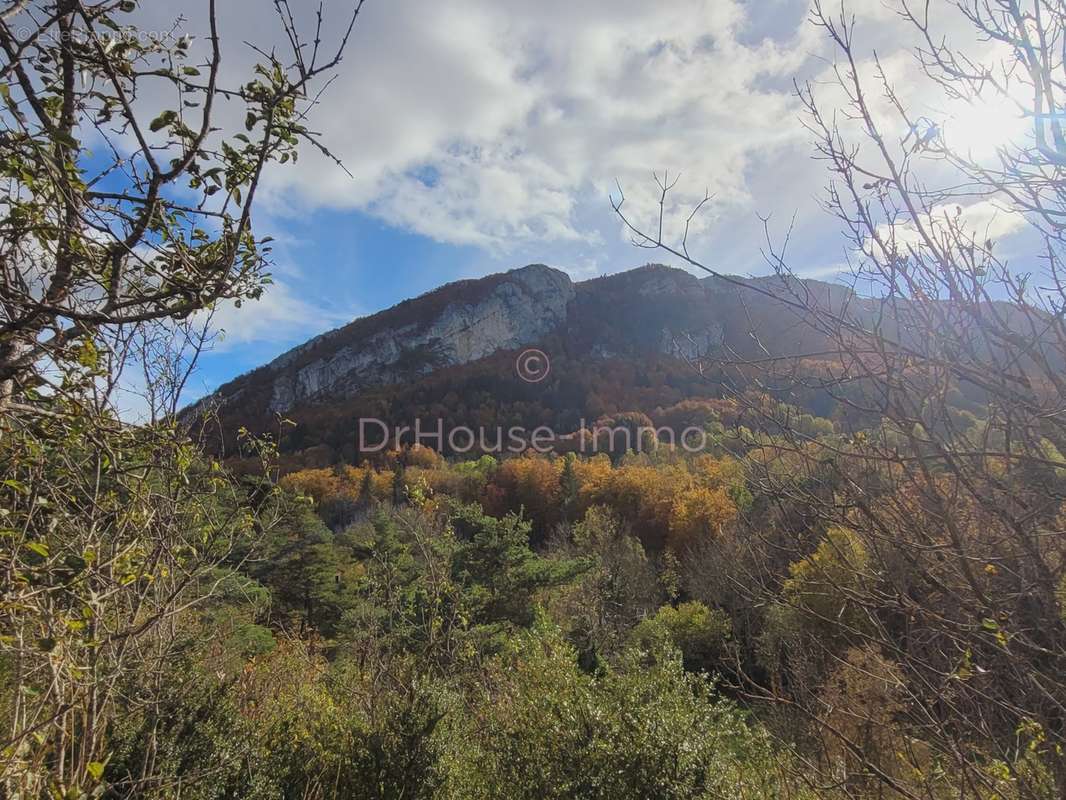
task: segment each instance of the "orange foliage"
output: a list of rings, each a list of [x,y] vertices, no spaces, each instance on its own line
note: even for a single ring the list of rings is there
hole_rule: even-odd
[[[543,532],[561,519],[561,504],[559,479],[564,461],[529,455],[524,456],[504,461],[496,471],[490,484],[497,490],[487,495],[486,510],[495,515],[521,511]]]
[[[284,488],[304,496],[310,497],[319,505],[336,500],[346,493],[348,486],[348,481],[343,479],[330,467],[320,469],[304,469],[289,474],[280,479],[280,485]],[[356,492],[359,484],[356,483]]]
[[[742,481],[739,463],[731,460],[717,460],[709,456],[701,456],[692,461],[658,465],[628,464],[613,469],[605,457],[577,463],[576,472],[580,485],[580,503],[584,509],[596,504],[609,506],[623,518],[631,521],[645,544],[653,548],[668,546],[680,548],[705,535],[713,534],[736,516],[737,508],[727,489]]]
[[[654,550],[669,547],[680,550],[706,536],[714,536],[738,514],[732,491],[743,486],[743,472],[738,461],[705,455],[658,464],[642,457],[615,467],[605,454],[573,460],[573,474],[577,487],[577,497],[564,498],[560,481],[566,460],[529,453],[483,468],[449,463],[427,448],[415,448],[407,453],[405,480],[409,486],[418,486],[430,497],[453,497],[464,502],[480,502],[487,513],[497,516],[519,511],[533,522],[535,531],[543,536],[564,519],[577,519],[591,506],[604,505],[629,522],[646,546]],[[304,469],[283,477],[282,486],[313,498],[321,508],[364,502],[366,478],[369,474],[371,498],[381,502],[393,499],[394,471],[348,466],[338,469]]]
[[[718,534],[724,525],[736,516],[737,508],[727,491],[721,487],[712,489],[704,486],[698,486],[677,494],[672,507],[669,526],[668,545],[677,550],[684,549],[687,545],[697,542],[701,537]]]
[[[339,471],[327,468],[321,469],[306,469],[290,473],[281,478],[280,485],[289,491],[312,498],[317,506],[321,507],[339,503],[354,503],[359,502],[366,474],[371,475],[371,495],[374,500],[384,501],[392,496],[393,473],[389,472],[378,472],[369,467],[361,467],[345,466]]]

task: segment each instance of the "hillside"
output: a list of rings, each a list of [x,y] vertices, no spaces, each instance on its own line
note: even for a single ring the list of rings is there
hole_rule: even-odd
[[[694,360],[756,356],[766,349],[782,355],[824,349],[817,333],[783,304],[756,290],[760,280],[707,278],[702,281],[685,271],[655,264],[579,283],[545,265],[531,265],[508,272],[454,283],[319,336],[254,371],[229,382],[195,408],[215,407],[227,433],[242,425],[256,432],[276,431],[278,414],[297,422],[297,427],[285,429],[281,447],[290,452],[326,444],[335,456],[350,453],[357,419],[372,416],[393,424],[409,423],[415,418],[444,418],[451,424],[551,426],[574,431],[581,421],[624,411],[651,412],[692,397],[717,396],[727,375],[700,374],[692,365]],[[543,382],[525,382],[515,374],[515,355],[526,347],[542,348],[550,360],[552,370]],[[816,281],[797,281],[797,287],[831,303],[844,302],[849,290]]]

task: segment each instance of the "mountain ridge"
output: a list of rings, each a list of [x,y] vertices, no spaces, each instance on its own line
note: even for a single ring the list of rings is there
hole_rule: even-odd
[[[513,360],[504,355],[533,346],[546,347],[554,363],[563,358],[572,372],[611,360],[645,366],[656,360],[674,361],[691,371],[686,362],[725,350],[735,354],[754,354],[768,343],[781,352],[798,352],[813,345],[798,316],[783,303],[767,298],[758,289],[768,279],[710,276],[702,279],[684,270],[655,263],[583,281],[574,281],[562,271],[543,264],[532,264],[509,271],[450,283],[310,339],[256,369],[230,381],[189,409],[186,415],[210,409],[224,417],[227,429],[243,426],[255,432],[266,432],[279,415],[300,417],[302,426],[319,413],[338,415],[371,402],[386,415],[390,397],[419,384],[431,385],[433,374],[459,370],[478,386],[487,379],[475,365],[489,361],[500,377],[515,378]],[[798,285],[839,302],[850,290],[820,281],[800,280]],[[706,395],[714,390],[697,386],[691,390]],[[635,386],[648,379],[634,372]],[[753,338],[751,330],[759,330],[761,342]],[[595,386],[582,389],[595,394]],[[592,411],[604,406],[593,402]]]

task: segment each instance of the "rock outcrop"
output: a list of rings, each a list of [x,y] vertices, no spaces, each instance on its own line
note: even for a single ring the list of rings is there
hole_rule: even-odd
[[[690,362],[724,349],[741,355],[758,344],[788,352],[817,345],[785,304],[769,301],[754,288],[758,282],[771,279],[700,280],[684,271],[655,264],[578,283],[559,270],[537,264],[482,278],[455,282],[310,340],[264,366],[225,385],[192,410],[208,405],[226,412],[227,421],[264,431],[274,416],[309,407],[339,408],[374,389],[416,382],[437,371],[478,362],[497,353],[550,342],[557,352],[562,349],[573,359],[629,359],[639,364],[659,355]],[[842,289],[803,280],[796,287],[830,294],[840,303]]]
[[[500,350],[518,348],[538,341],[564,323],[575,289],[567,274],[543,265],[532,265],[482,279],[448,284],[428,294],[320,336],[288,352],[263,367],[224,386],[210,399],[224,406],[246,395],[254,387],[256,396],[268,395],[267,411],[282,414],[299,405],[353,396],[365,388],[410,380],[440,368],[468,363]]]

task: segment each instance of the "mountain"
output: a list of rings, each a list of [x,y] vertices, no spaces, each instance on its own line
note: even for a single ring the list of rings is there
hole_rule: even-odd
[[[397,383],[442,367],[475,361],[498,350],[517,347],[537,341],[558,327],[564,321],[575,290],[566,274],[542,265],[532,265],[506,273],[449,284],[432,292],[317,337],[279,357],[261,369],[221,388],[217,394],[225,403],[254,391],[265,382],[269,387],[268,411],[284,413],[299,405],[354,396],[368,387]]]
[[[784,304],[759,291],[769,279],[698,278],[682,270],[655,264],[582,282],[573,282],[565,273],[538,263],[507,272],[453,283],[311,339],[269,363],[220,387],[192,410],[216,409],[227,432],[242,426],[259,433],[276,428],[278,414],[299,422],[299,430],[286,432],[282,445],[288,452],[325,444],[343,450],[352,437],[354,414],[371,414],[401,423],[405,414],[447,415],[458,424],[549,424],[576,427],[580,420],[623,411],[645,411],[693,396],[714,396],[720,389],[719,379],[700,374],[690,365],[694,358],[726,352],[742,356],[762,354],[764,347],[784,355],[817,346],[817,335]],[[535,345],[549,357],[552,371],[544,382],[523,381],[515,373],[514,354]],[[816,281],[795,281],[787,290],[808,292],[833,305],[851,298],[848,289]]]

